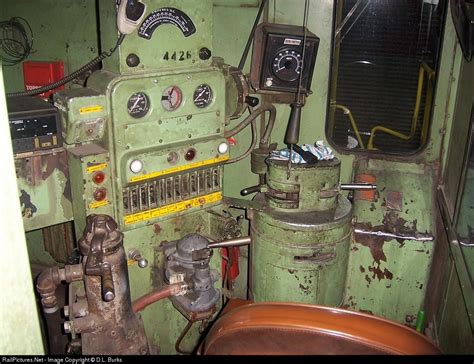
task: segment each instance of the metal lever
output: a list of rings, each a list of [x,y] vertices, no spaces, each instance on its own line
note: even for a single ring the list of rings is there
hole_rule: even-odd
[[[244,189],[240,191],[241,196],[245,196],[249,195],[253,193],[261,192],[261,187],[260,185],[256,185],[256,186],[249,187]]]
[[[104,301],[109,302],[115,298],[115,290],[110,263],[103,261],[103,243],[108,236],[107,226],[106,221],[97,219],[91,229],[93,234],[93,236],[90,245],[91,249],[87,259],[85,270],[85,275],[100,276],[101,278],[101,282],[102,296]]]
[[[293,145],[298,143],[299,139],[300,130],[301,112],[303,105],[300,101],[291,104],[291,110],[288,124],[284,140],[285,144],[289,145]]]
[[[337,187],[333,189],[325,190],[321,190],[320,193],[320,198],[324,199],[325,198],[331,198],[337,196],[341,190],[373,190],[377,189],[377,186],[373,184],[365,183],[354,183],[350,184],[341,184]]]
[[[373,190],[377,189],[377,186],[373,184],[365,183],[353,183],[351,184],[341,184],[340,186],[340,190]]]

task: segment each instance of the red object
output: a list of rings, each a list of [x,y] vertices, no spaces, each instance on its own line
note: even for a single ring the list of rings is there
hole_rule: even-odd
[[[105,179],[105,175],[104,173],[99,171],[100,172],[96,172],[93,176],[93,180],[95,184],[99,184],[98,185],[103,183]]]
[[[93,195],[94,199],[99,202],[105,200],[105,199],[107,195],[107,190],[104,188],[100,188],[95,191]]]
[[[227,257],[230,255],[231,263],[232,263],[230,267],[229,272],[230,280],[233,281],[237,278],[240,272],[239,269],[239,247],[232,247],[228,248],[222,248],[221,252],[222,256]],[[227,262],[224,258],[222,261],[222,276],[224,276],[227,268]]]
[[[196,155],[196,150],[194,149],[190,149],[185,153],[185,157],[186,161],[190,161],[194,159]]]
[[[24,61],[23,66],[24,86],[27,91],[34,89],[56,82],[64,77],[64,66],[63,61],[54,61],[50,62],[36,61]],[[37,95],[42,98],[48,98],[52,94],[59,90],[64,89],[64,86],[61,86],[56,89]]]

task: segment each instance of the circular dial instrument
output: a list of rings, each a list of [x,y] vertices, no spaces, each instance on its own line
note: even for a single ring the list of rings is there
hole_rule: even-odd
[[[302,57],[300,53],[296,50],[286,49],[278,52],[274,57],[273,62],[272,69],[276,77],[282,80],[291,82],[297,80],[300,76],[302,68]]]
[[[178,87],[174,86],[169,86],[171,87],[166,88],[163,93],[161,99],[161,103],[165,110],[170,111],[176,110],[181,104],[182,100],[182,92]]]
[[[193,100],[194,103],[196,107],[200,108],[204,108],[208,106],[212,102],[213,98],[213,94],[212,90],[210,86],[206,84],[200,84],[196,89],[194,93]]]
[[[140,118],[146,115],[150,108],[150,102],[149,98],[144,92],[138,92],[131,95],[128,100],[127,107],[129,115],[135,118]]]

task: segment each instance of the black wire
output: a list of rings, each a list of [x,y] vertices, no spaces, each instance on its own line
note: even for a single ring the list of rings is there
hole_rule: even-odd
[[[60,80],[54,83],[35,89],[28,91],[9,93],[6,94],[7,97],[32,96],[40,94],[57,88],[75,79],[86,72],[90,70],[99,63],[106,58],[112,55],[121,44],[125,36],[124,34],[121,34],[117,41],[116,45],[111,49],[107,52],[103,52],[97,57],[82,67]]]
[[[13,66],[20,63],[28,57],[33,52],[33,39],[34,39],[32,30],[28,22],[24,18],[18,17],[14,17],[9,20],[0,22],[0,58],[4,66]]]

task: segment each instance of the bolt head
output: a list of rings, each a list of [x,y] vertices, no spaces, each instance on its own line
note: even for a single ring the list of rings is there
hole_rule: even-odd
[[[144,258],[138,260],[138,265],[140,268],[144,268],[148,266],[148,261]]]

